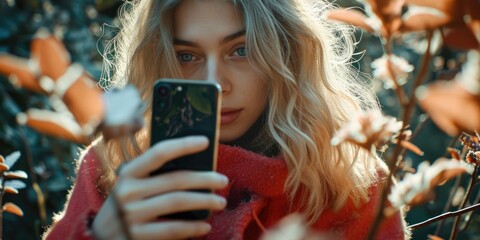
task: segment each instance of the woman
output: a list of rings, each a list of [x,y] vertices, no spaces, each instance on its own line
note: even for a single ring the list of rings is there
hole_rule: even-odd
[[[329,143],[335,131],[348,122],[355,113],[367,109],[378,108],[372,94],[356,81],[348,66],[348,60],[352,53],[353,44],[345,28],[325,20],[319,14],[329,6],[322,1],[313,6],[311,0],[143,0],[127,3],[123,27],[115,42],[115,74],[110,79],[113,85],[123,85],[122,79],[127,79],[139,89],[146,102],[150,102],[154,80],[163,77],[193,79],[218,82],[222,86],[223,96],[218,172],[198,173],[183,171],[150,177],[150,173],[172,159],[205,149],[209,143],[204,137],[194,136],[161,142],[149,149],[149,126],[132,137],[93,145],[85,155],[79,169],[76,183],[70,195],[64,215],[59,217],[47,236],[50,239],[62,238],[135,239],[184,239],[204,236],[208,239],[255,239],[289,213],[300,212],[305,215],[311,228],[338,238],[351,239],[364,239],[372,222],[377,202],[377,185],[386,176],[382,162],[356,146],[347,143],[334,147]],[[404,239],[404,232],[401,215],[397,213],[385,220],[377,235],[379,239]],[[208,221],[157,220],[158,216],[194,209],[208,209],[216,211]],[[214,194],[193,192],[184,190],[207,188],[217,190]],[[122,162],[126,163],[118,172],[118,177],[115,171]],[[148,124],[150,111],[146,111],[146,120]]]

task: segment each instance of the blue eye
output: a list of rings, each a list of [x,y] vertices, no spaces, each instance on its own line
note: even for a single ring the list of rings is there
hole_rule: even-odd
[[[234,53],[235,53],[235,55],[244,57],[244,55],[245,57],[247,53],[246,52],[246,48],[244,47],[240,47],[236,49]]]
[[[188,53],[179,53],[177,56],[179,61],[182,62],[191,62],[194,58],[194,56],[192,54]]]

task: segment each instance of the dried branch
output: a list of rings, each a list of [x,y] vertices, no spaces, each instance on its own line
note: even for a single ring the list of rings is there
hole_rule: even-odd
[[[409,101],[403,88],[399,83],[397,78],[394,73],[390,59],[392,55],[391,46],[391,40],[387,40],[387,42],[385,48],[385,52],[388,57],[387,62],[387,72],[390,78],[394,84],[394,89],[399,101],[401,105],[401,106],[406,107]]]
[[[477,204],[464,208],[460,210],[445,213],[433,218],[431,218],[423,222],[422,222],[408,226],[413,230],[418,229],[418,228],[423,227],[430,224],[444,219],[461,215],[468,212],[473,211],[480,209],[480,203],[477,203]]]
[[[450,207],[452,201],[456,191],[455,190],[460,186],[461,182],[461,176],[457,176],[457,177],[453,186],[451,190],[450,189],[449,197],[446,203],[445,203],[443,212],[447,212]],[[448,154],[448,150],[449,148],[453,148],[454,146],[458,141],[460,137],[460,135],[458,135],[450,141],[449,145],[446,150],[445,155]],[[435,231],[435,234],[433,235],[439,235],[440,232],[444,224],[444,223],[443,219],[438,225]]]
[[[471,222],[472,220],[472,219],[470,216],[465,224],[460,230],[461,231],[465,230]],[[480,203],[480,191],[476,193],[478,194],[477,195],[474,200],[474,203]],[[469,213],[470,215],[473,213]]]
[[[461,177],[460,175],[456,177],[455,181],[451,190],[450,189],[449,197],[447,200],[447,201],[444,206],[444,208],[442,212],[447,212],[450,207],[454,196],[456,191],[455,191],[460,185],[461,181]],[[440,232],[444,224],[443,218],[438,225],[435,231],[435,234],[433,235],[439,235]]]
[[[387,200],[393,180],[393,178],[398,169],[398,163],[405,152],[400,144],[397,144],[392,154],[387,163],[390,173],[386,183],[382,186],[380,198],[380,202],[377,208],[376,216],[368,235],[368,239],[374,240],[381,223],[385,217],[384,210],[386,206]],[[397,85],[396,89],[402,89],[397,91],[397,95],[402,106],[402,118],[403,126],[399,133],[399,138],[398,142],[401,142],[405,137],[403,133],[406,129],[406,128],[410,123],[416,101],[414,95],[416,91],[411,91],[411,96],[409,101],[404,95],[405,95],[404,89]],[[429,63],[431,59],[430,52],[432,37],[432,32],[428,31],[428,43],[419,74],[415,80],[413,87],[418,87],[423,81],[427,72]],[[386,49],[388,55],[391,50],[388,46]],[[388,64],[389,69],[388,70],[390,74],[393,74]],[[396,82],[396,78],[392,75],[392,79]]]
[[[18,134],[23,145],[24,149],[25,158],[28,168],[30,174],[29,174],[33,189],[37,197],[37,203],[40,219],[43,226],[47,226],[47,217],[45,195],[42,190],[39,186],[37,176],[34,170],[34,165],[31,150],[28,144],[28,140],[25,133],[23,128],[20,129]]]
[[[467,192],[465,195],[461,205],[460,208],[464,208],[466,204],[467,203],[471,193],[474,185],[476,181],[478,167],[476,164],[473,173],[471,177],[471,180],[467,188]],[[458,225],[460,221],[461,214],[460,214],[456,216],[452,230],[451,234],[450,239],[456,239],[458,232]]]

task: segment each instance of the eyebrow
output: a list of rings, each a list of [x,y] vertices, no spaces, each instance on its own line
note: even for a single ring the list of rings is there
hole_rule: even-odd
[[[242,36],[245,35],[245,29],[243,29],[239,31],[226,36],[220,42],[220,44],[224,44]],[[176,38],[174,38],[173,41],[174,45],[182,45],[194,47],[198,47],[196,46],[198,45],[193,42]]]

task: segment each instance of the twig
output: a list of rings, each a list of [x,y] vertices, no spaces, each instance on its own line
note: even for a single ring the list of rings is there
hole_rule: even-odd
[[[477,171],[478,168],[475,164],[474,170],[472,174],[471,180],[469,184],[467,189],[467,193],[465,195],[461,205],[460,208],[464,208],[469,198],[474,185],[476,181]],[[458,225],[460,221],[461,214],[457,216],[456,216],[452,230],[451,234],[450,239],[456,239],[458,232]]]
[[[464,208],[463,209],[451,212],[448,212],[427,220],[426,221],[411,225],[409,227],[413,230],[417,229],[424,226],[428,225],[437,221],[452,217],[458,216],[468,212],[473,211],[480,209],[480,203],[477,203],[477,204]]]
[[[411,97],[409,104],[413,106],[416,102],[416,98],[414,97],[415,91],[425,80],[426,75],[428,71],[429,64],[431,60],[431,55],[430,50],[432,41],[433,33],[431,30],[427,32],[427,48],[425,53],[423,57],[419,72],[414,81],[414,83],[411,87],[410,94],[412,94],[412,99]]]
[[[406,96],[405,90],[399,84],[392,68],[391,62],[390,58],[392,57],[391,46],[390,40],[387,40],[387,41],[385,49],[385,53],[387,57],[387,72],[391,80],[394,84],[394,89],[401,106],[406,107],[409,101]]]
[[[399,157],[403,147],[398,143],[395,148],[391,158],[387,161],[387,165],[390,171],[389,176],[386,183],[382,186],[380,186],[380,198],[379,205],[377,206],[375,218],[373,222],[367,238],[371,240],[375,239],[376,234],[379,228],[380,223],[382,222],[385,216],[383,211],[386,206],[386,204],[391,184],[393,183],[392,179],[395,171],[397,167],[396,168],[397,163],[396,159]],[[399,142],[401,142],[404,138],[403,134],[399,134]],[[404,129],[403,127],[400,131],[402,133]]]
[[[472,219],[470,216],[467,221],[463,227],[462,227],[460,231],[462,231],[466,229],[470,223],[471,223]],[[474,203],[479,203],[480,199],[480,191],[476,193],[478,194],[477,195],[474,201]],[[470,213],[469,213],[470,215],[472,214]]]
[[[26,162],[27,163],[30,174],[29,175],[32,183],[32,187],[37,196],[37,203],[40,217],[43,226],[47,226],[47,216],[45,202],[45,196],[42,190],[39,186],[38,181],[38,179],[34,170],[34,165],[30,148],[28,144],[28,141],[23,129],[20,129],[19,134],[20,140],[23,142]]]
[[[390,172],[386,183],[382,186],[380,186],[380,201],[378,206],[377,206],[375,218],[374,220],[367,239],[373,240],[374,239],[379,228],[380,224],[383,220],[385,216],[383,211],[386,206],[388,195],[390,191],[390,187],[393,182],[393,177],[398,167],[397,159],[398,160],[403,149],[402,145],[398,143],[395,147],[391,156],[387,161],[387,165]],[[408,119],[407,121],[403,121],[403,125],[399,133],[398,142],[404,141],[405,136],[403,133],[405,130],[405,128],[408,124]]]
[[[448,200],[447,201],[444,206],[444,208],[442,212],[447,212],[451,205],[454,196],[456,191],[455,191],[460,185],[461,181],[461,175],[458,175],[455,180],[455,182],[453,186],[450,191]],[[438,236],[444,224],[444,223],[443,219],[437,226],[436,230],[434,235],[437,235]]]
[[[416,138],[421,131],[429,121],[430,120],[430,116],[426,115],[428,116],[423,119],[421,119],[421,120],[415,129],[410,137],[410,139],[412,139]]]
[[[447,212],[450,207],[451,207],[451,203],[455,194],[456,191],[455,190],[460,186],[461,182],[461,175],[457,176],[454,184],[450,191],[448,200],[447,201],[444,206],[443,212]],[[449,144],[447,148],[453,148],[454,146],[458,141],[461,135],[460,134],[453,138],[452,140]],[[436,230],[434,235],[439,235],[440,231],[444,224],[444,223],[443,219],[437,226]],[[448,156],[450,153],[446,150],[444,154],[443,155],[448,157]]]
[[[399,100],[403,107],[402,116],[402,120],[403,124],[401,129],[399,132],[399,137],[398,142],[400,143],[405,137],[403,133],[411,121],[411,118],[416,101],[414,96],[416,87],[417,87],[422,83],[427,72],[429,63],[431,58],[430,54],[430,50],[432,38],[432,32],[429,30],[427,37],[428,43],[425,55],[424,56],[419,74],[416,78],[413,86],[414,88],[411,93],[410,101],[403,95],[405,90],[396,84],[396,78],[392,75],[392,79],[397,86],[396,90],[400,89],[397,93]],[[383,210],[386,206],[388,195],[390,191],[390,187],[393,182],[393,177],[398,169],[398,162],[400,158],[405,152],[400,144],[397,144],[390,159],[387,162],[390,173],[386,183],[382,186],[380,200],[373,223],[368,235],[367,239],[374,240],[380,225],[385,216]],[[390,44],[389,45],[390,40],[387,40],[386,52],[388,55],[391,53]],[[391,70],[390,64],[387,64],[388,68],[389,74],[393,74]]]
[[[402,120],[405,122],[408,121],[408,124],[405,124],[405,126],[409,124],[411,119],[411,115],[413,114],[414,106],[416,102],[415,93],[415,89],[424,81],[426,73],[427,73],[430,60],[431,60],[430,50],[432,38],[432,33],[430,30],[427,35],[428,42],[426,52],[422,60],[422,62],[419,73],[418,74],[414,81],[414,83],[412,87],[410,100],[404,109],[404,116]]]
[[[430,118],[428,115],[426,118],[420,121],[420,122],[415,129],[412,134],[409,138],[410,139],[414,139],[421,131],[423,129]],[[400,154],[400,156],[404,156],[407,150],[407,149],[404,148]]]
[[[374,240],[378,231],[380,223],[382,222],[385,216],[383,211],[386,205],[386,199],[388,198],[389,188],[393,181],[392,181],[395,171],[398,157],[400,156],[403,147],[399,143],[395,147],[391,156],[386,162],[390,173],[387,179],[387,182],[380,186],[380,200],[376,210],[375,218],[369,231],[367,239]],[[401,94],[403,90],[398,84],[398,83],[393,75],[393,71],[391,71],[390,59],[388,59],[387,69],[392,80],[396,86],[396,92],[400,102],[404,109],[405,107],[406,107],[404,95]],[[407,124],[403,120],[403,124],[399,134],[398,142],[400,143],[405,137],[403,133]],[[390,42],[387,38],[386,47],[386,53],[388,57],[391,55]],[[404,110],[403,113],[405,113],[405,108]]]
[[[3,234],[3,199],[5,191],[5,181],[4,176],[2,171],[0,178],[1,182],[0,197],[0,209],[1,207],[0,212],[0,240],[2,239]]]

